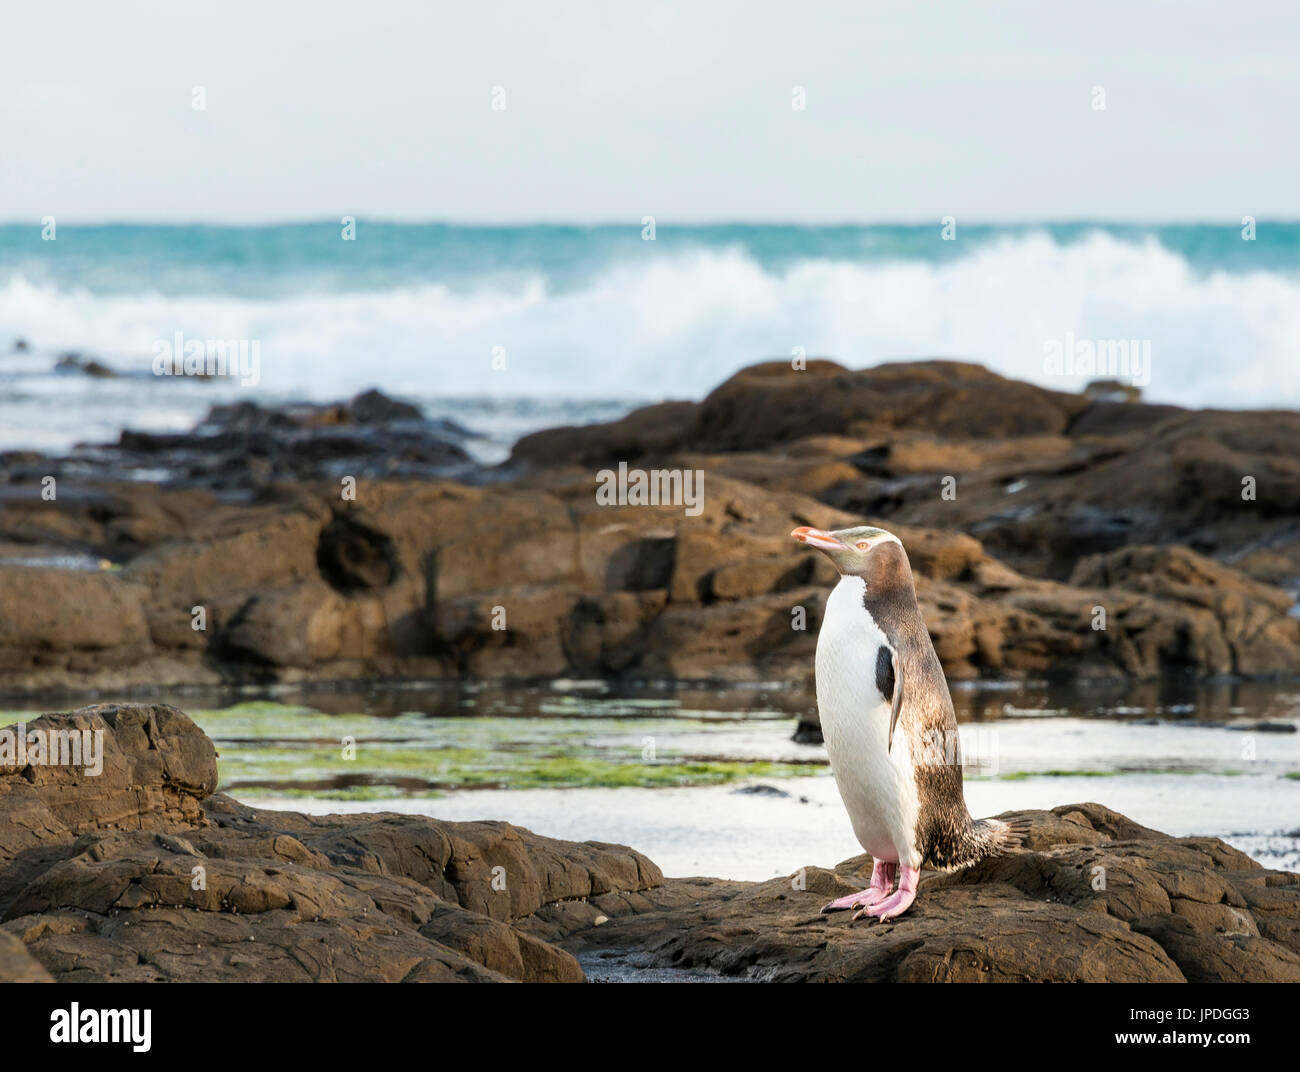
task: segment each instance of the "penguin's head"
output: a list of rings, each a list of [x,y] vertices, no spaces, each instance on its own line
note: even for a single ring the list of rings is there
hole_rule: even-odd
[[[861,526],[833,531],[821,530],[807,526],[801,526],[792,531],[791,536],[796,540],[821,551],[827,555],[842,575],[864,575],[868,572],[870,557],[874,551],[882,545],[889,544],[896,545],[901,549],[901,541],[893,534],[885,530],[870,526]]]

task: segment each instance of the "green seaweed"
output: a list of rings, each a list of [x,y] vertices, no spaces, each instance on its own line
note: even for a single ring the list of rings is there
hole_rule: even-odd
[[[1016,771],[985,778],[975,777],[968,780],[1020,781],[1031,778],[1046,777],[1075,777],[1088,778],[1111,777],[1135,774],[1186,775],[1204,773],[1229,774],[1242,774],[1238,771],[1209,772],[1186,767],[1169,767],[1165,768],[1144,768],[1140,769],[1118,768],[1111,770],[1079,769],[1052,769],[1029,771]]]
[[[217,742],[222,789],[247,797],[272,795],[364,800],[409,795],[429,796],[453,789],[494,788],[669,787],[718,784],[756,777],[784,778],[804,776],[824,770],[824,761],[808,763],[685,754],[677,739],[717,729],[720,718],[693,711],[690,717],[655,715],[673,709],[662,702],[619,701],[629,714],[611,718],[612,703],[600,703],[597,715],[589,701],[568,697],[542,705],[552,713],[538,717],[514,718],[491,715],[467,717],[427,716],[416,711],[384,719],[360,714],[329,715],[309,708],[260,701],[192,712],[194,719]],[[783,743],[788,731],[786,720],[758,719],[762,732]]]

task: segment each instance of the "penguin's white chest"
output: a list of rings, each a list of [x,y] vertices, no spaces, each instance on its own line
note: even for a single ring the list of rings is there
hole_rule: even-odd
[[[919,801],[907,734],[896,728],[892,751],[888,747],[888,731],[893,697],[883,695],[876,682],[877,652],[888,643],[864,605],[865,582],[860,578],[843,576],[830,595],[816,650],[816,687],[820,721],[833,775],[859,843],[872,857],[919,868],[921,859],[915,843]]]

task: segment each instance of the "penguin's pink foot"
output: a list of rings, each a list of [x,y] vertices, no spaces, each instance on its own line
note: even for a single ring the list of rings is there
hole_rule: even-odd
[[[893,886],[897,864],[881,861],[874,861],[871,883],[866,889],[834,900],[821,908],[823,913],[874,905],[889,896]]]
[[[898,888],[890,897],[865,907],[852,918],[856,920],[868,916],[883,920],[891,919],[902,914],[911,906],[915,899],[919,877],[919,869],[902,865]]]

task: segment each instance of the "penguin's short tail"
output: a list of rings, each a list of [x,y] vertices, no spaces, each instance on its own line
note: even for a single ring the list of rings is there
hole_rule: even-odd
[[[973,821],[977,841],[984,850],[978,858],[1001,855],[1016,850],[1024,845],[1028,837],[1030,826],[1028,821],[1023,818],[1004,820],[991,818]]]
[[[967,867],[985,858],[999,856],[1013,852],[1024,844],[1029,831],[1029,824],[1023,819],[1002,820],[990,818],[971,821],[968,831],[952,863],[953,868]]]
[[[1026,844],[1030,828],[1028,821],[1020,817],[1006,820],[991,818],[976,820],[967,819],[955,837],[937,839],[931,843],[925,858],[925,865],[940,871],[950,871],[962,869],[990,857],[1000,856],[1014,851]]]

